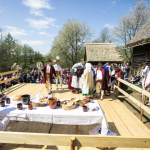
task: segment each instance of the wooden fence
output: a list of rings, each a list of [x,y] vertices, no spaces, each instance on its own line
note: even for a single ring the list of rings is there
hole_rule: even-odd
[[[150,137],[133,137],[113,136],[101,136],[81,135],[76,135],[56,134],[48,134],[32,133],[12,132],[5,132],[1,131],[0,134],[0,142],[3,143],[8,143],[27,144],[32,145],[30,144],[39,145],[46,145],[43,147],[47,147],[47,145],[67,146],[71,145],[70,146],[70,149],[72,150],[76,147],[74,146],[81,147],[111,147],[130,148],[150,148]]]
[[[147,91],[134,85],[135,84],[132,84],[120,78],[117,78],[118,82],[118,86],[116,86],[117,90],[116,92],[116,96],[118,96],[118,91],[125,95],[127,97],[133,102],[141,108],[141,111],[140,120],[142,120],[143,111],[146,111],[149,115],[150,113],[150,108],[146,106],[145,107],[145,102],[146,96],[149,97],[150,97],[150,93]],[[143,103],[136,99],[132,96],[123,90],[119,87],[120,83],[120,82],[128,86],[141,93],[142,95],[143,93]]]
[[[15,79],[18,79],[18,84],[19,82],[19,70],[13,70],[15,71],[11,71],[0,73],[0,76],[6,75],[10,74],[17,73],[17,76],[13,78],[10,78],[6,80],[0,81],[0,85],[1,84],[11,81]]]

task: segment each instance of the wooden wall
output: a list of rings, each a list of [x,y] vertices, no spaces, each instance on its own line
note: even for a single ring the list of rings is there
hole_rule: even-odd
[[[133,53],[132,66],[131,64],[132,68],[136,69],[140,68],[139,67],[140,64],[142,67],[142,62],[143,62],[147,61],[147,65],[150,65],[150,44],[147,44],[139,46],[133,48]]]

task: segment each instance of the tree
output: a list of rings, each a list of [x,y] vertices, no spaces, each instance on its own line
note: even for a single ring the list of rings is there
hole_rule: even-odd
[[[93,43],[111,43],[113,40],[111,34],[110,36],[110,31],[107,26],[106,28],[105,26],[105,28],[101,30],[99,37],[94,40]]]
[[[88,25],[85,23],[77,20],[71,19],[73,20],[67,20],[65,24],[63,26],[59,32],[59,33],[55,38],[53,44],[53,46],[51,50],[51,55],[54,59],[56,56],[56,55],[60,55],[64,60],[65,62],[65,59],[67,64],[68,60],[70,62],[73,64],[77,63],[81,57],[80,55],[83,50],[84,52],[84,46],[85,42],[89,41],[90,40],[92,36],[92,32]]]
[[[113,31],[112,31],[114,36],[116,40],[122,43],[124,43],[124,47],[126,47],[126,45],[135,35],[139,29],[143,26],[150,16],[150,6],[146,1],[142,0],[140,1],[138,1],[134,7],[133,5],[132,11],[129,13],[122,16],[118,21],[118,25],[114,27]],[[132,58],[132,47],[129,52],[130,54],[129,56],[127,50],[129,49],[123,49],[125,50],[125,54],[129,62],[131,62]]]

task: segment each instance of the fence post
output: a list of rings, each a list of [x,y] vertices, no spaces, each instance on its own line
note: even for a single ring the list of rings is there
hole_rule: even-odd
[[[142,122],[142,118],[143,112],[144,110],[142,108],[141,111],[140,119]],[[143,104],[145,104],[146,97],[147,96],[143,95]]]
[[[18,74],[19,70],[17,70],[17,76],[19,76],[19,73]],[[18,85],[19,83],[19,77],[18,78]]]
[[[71,145],[71,150],[74,150],[75,145],[74,147],[74,145],[75,137],[71,137],[71,143],[70,147]]]
[[[118,88],[117,88],[116,93],[116,97],[118,97]],[[118,83],[117,87],[121,87],[120,86],[120,81],[118,81]]]

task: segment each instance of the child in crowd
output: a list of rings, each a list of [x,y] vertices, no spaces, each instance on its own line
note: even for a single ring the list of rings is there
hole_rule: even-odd
[[[37,77],[36,82],[36,83],[40,83],[39,78],[40,77]]]
[[[35,80],[33,75],[32,78],[31,83],[35,83]]]
[[[63,84],[68,84],[68,78],[66,76],[63,81]]]
[[[40,84],[44,83],[43,82],[43,77],[41,76],[40,80]]]

